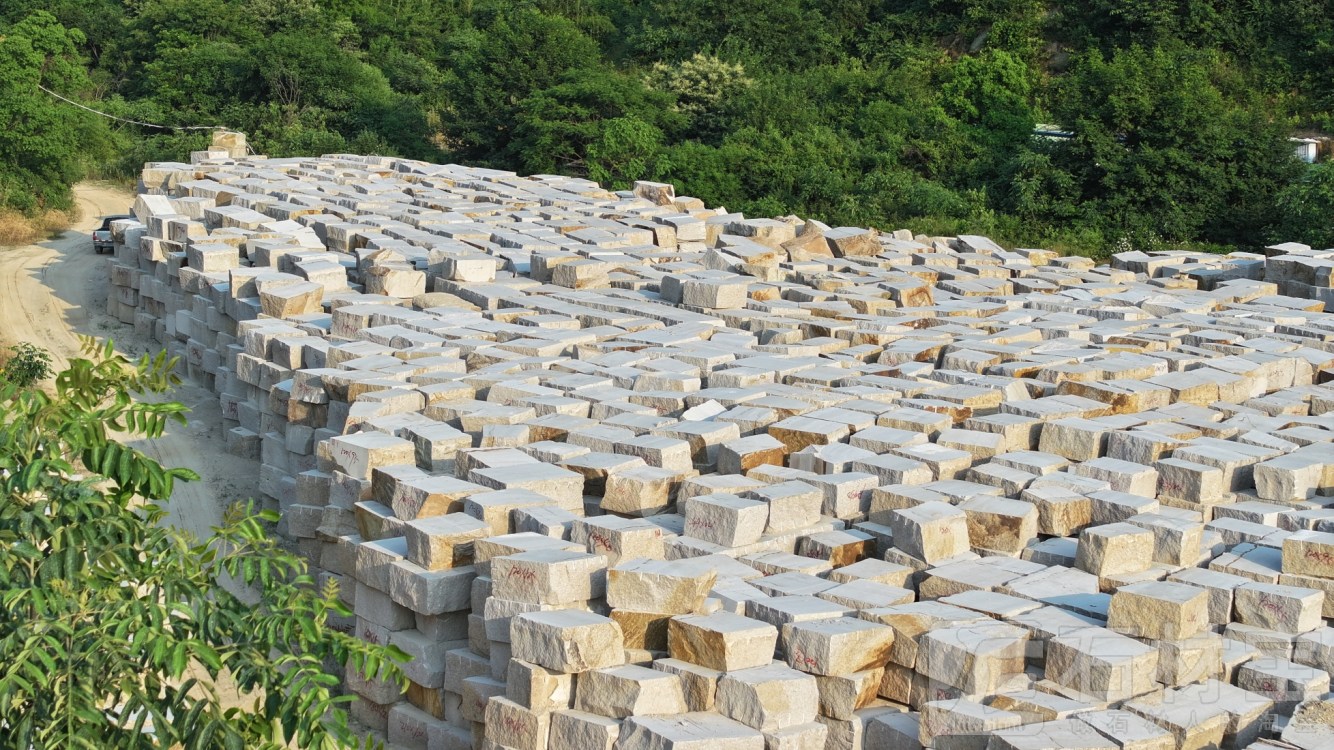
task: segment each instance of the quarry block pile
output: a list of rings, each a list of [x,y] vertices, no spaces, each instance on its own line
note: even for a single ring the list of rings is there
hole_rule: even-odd
[[[800,750],[872,748],[956,750],[1161,750],[1331,748],[1334,711],[1334,385],[1334,251],[1280,244],[1261,254],[1119,253],[1108,266],[1039,249],[1006,249],[981,236],[934,237],[729,213],[650,182],[614,192],[586,180],[353,155],[267,160],[234,145],[179,163],[148,163],[131,220],[116,221],[109,312],[160,341],[188,374],[216,391],[229,428],[225,449],[254,457],[263,501],[282,511],[277,533],[288,536],[355,612],[337,627],[408,652],[408,690],[346,670],[353,715],[399,747],[433,750]]]

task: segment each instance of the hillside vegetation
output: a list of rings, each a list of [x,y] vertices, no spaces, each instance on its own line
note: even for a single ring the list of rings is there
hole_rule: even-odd
[[[635,179],[671,180],[682,193],[753,215],[805,214],[835,224],[990,234],[1007,243],[1097,254],[1124,247],[1254,249],[1277,239],[1334,244],[1334,173],[1297,162],[1287,138],[1295,132],[1334,130],[1334,17],[1329,0],[908,0],[13,0],[0,13],[0,119],[13,124],[0,133],[0,204],[28,213],[69,205],[69,184],[88,170],[129,176],[146,160],[179,159],[207,143],[207,132],[164,132],[108,121],[42,94],[36,84],[125,118],[177,125],[221,125],[247,132],[257,151],[277,156],[361,151],[587,177],[622,187]],[[1073,132],[1067,140],[1033,138],[1038,122]]]

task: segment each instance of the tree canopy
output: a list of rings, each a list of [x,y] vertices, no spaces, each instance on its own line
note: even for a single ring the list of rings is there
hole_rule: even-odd
[[[82,92],[88,89],[89,80],[78,51],[88,41],[81,30],[65,28],[49,13],[37,10],[0,32],[0,121],[6,124],[0,131],[0,206],[26,211],[69,208],[72,198],[70,188],[88,166],[87,156],[101,145],[103,131],[93,117],[40,92],[39,86],[58,91]]]
[[[622,186],[637,178],[669,180],[683,193],[748,213],[807,214],[831,223],[911,228],[925,233],[986,232],[1013,243],[1097,253],[1121,243],[1255,249],[1279,232],[1318,237],[1312,218],[1279,205],[1306,178],[1286,138],[1294,132],[1334,130],[1334,19],[1320,3],[1090,0],[1077,5],[1026,0],[939,0],[890,3],[850,0],[286,0],[17,0],[0,13],[12,26],[0,48],[0,109],[22,114],[21,125],[0,137],[0,156],[23,153],[11,166],[0,161],[0,203],[25,210],[66,200],[68,182],[94,161],[102,172],[132,175],[145,159],[181,159],[207,135],[148,131],[95,118],[32,91],[38,76],[53,90],[123,116],[166,124],[216,124],[247,132],[258,151],[279,156],[362,151],[534,172],[575,173]],[[1061,142],[1033,138],[1034,124],[1051,123],[1074,134]]]

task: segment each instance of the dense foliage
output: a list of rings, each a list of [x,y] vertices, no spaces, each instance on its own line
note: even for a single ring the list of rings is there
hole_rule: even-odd
[[[41,68],[49,86],[127,117],[178,124],[219,124],[248,132],[258,151],[279,155],[358,151],[588,176],[620,186],[641,178],[673,180],[681,192],[757,216],[796,213],[832,223],[991,233],[1010,242],[1096,252],[1126,241],[1149,248],[1175,243],[1252,248],[1277,238],[1320,237],[1329,220],[1302,207],[1321,179],[1306,177],[1286,139],[1293,133],[1334,129],[1334,18],[1329,0],[1087,0],[1078,3],[1029,0],[146,0],[15,0],[0,19],[15,23],[2,44],[22,50],[0,59],[0,108],[17,106],[41,54],[63,65]],[[121,170],[126,174],[145,159],[179,158],[208,137],[114,126]],[[87,118],[64,105],[65,142],[31,145],[42,154],[74,146]],[[67,181],[71,164],[56,159],[46,173],[28,166],[0,179],[0,189],[36,174]],[[1051,123],[1074,133],[1068,141],[1033,138],[1036,123]],[[0,142],[0,158],[24,146],[21,131]],[[45,39],[28,53],[19,36]],[[52,101],[29,104],[50,116]]]
[[[0,382],[11,383],[20,388],[27,388],[41,382],[51,375],[51,357],[48,351],[27,342],[22,342],[8,347],[8,359],[0,369]]]
[[[86,748],[93,750],[178,747],[187,750],[302,747],[328,750],[355,746],[329,664],[346,664],[364,673],[402,680],[394,661],[402,652],[368,644],[331,626],[329,615],[350,615],[334,589],[318,590],[299,558],[278,548],[264,523],[274,519],[237,507],[213,537],[201,543],[160,522],[174,482],[198,479],[188,470],[162,467],[139,450],[115,439],[117,433],[159,437],[170,421],[182,421],[186,408],[180,403],[137,401],[131,394],[163,394],[175,384],[174,363],[163,354],[134,363],[90,342],[84,359],[76,359],[45,389],[11,376],[0,381],[0,559],[0,747],[27,750]],[[231,706],[214,686],[228,677],[247,698]]]

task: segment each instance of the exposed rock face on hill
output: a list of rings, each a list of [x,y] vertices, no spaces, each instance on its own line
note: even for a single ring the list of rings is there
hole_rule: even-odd
[[[346,628],[411,653],[409,692],[347,675],[357,717],[413,748],[741,748],[1277,748],[1275,737],[1315,750],[1334,665],[1334,401],[1334,315],[1327,313],[1334,253],[1282,245],[1269,256],[1122,253],[1109,268],[1042,250],[1005,250],[984,237],[935,238],[725,213],[651,183],[617,194],[583,180],[356,156],[270,160],[201,152],[193,164],[148,164],[133,221],[118,222],[111,311],[151,332],[217,393],[233,427],[227,448],[255,457],[265,499],[283,510],[281,527],[356,609]]]

